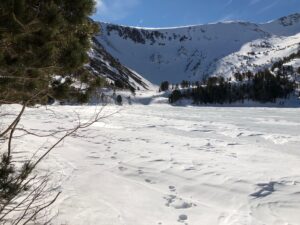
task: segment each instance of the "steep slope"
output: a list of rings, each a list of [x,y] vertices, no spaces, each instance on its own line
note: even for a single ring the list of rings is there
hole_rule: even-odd
[[[133,69],[150,81],[158,84],[164,80],[168,80],[172,82],[179,82],[183,80],[200,80],[211,75],[215,75],[230,76],[238,70],[255,70],[269,65],[277,59],[298,49],[300,26],[300,14],[294,14],[265,24],[256,24],[244,22],[231,22],[163,29],[126,27],[122,26],[104,23],[100,23],[102,30],[101,34],[96,37],[97,41],[102,45],[108,53],[128,67]]]
[[[295,35],[286,37],[282,36],[273,36],[270,38],[259,39],[246,44],[238,51],[227,56],[217,61],[214,65],[215,66],[214,73],[216,75],[229,77],[235,72],[246,72],[248,71],[257,72],[260,70],[271,67],[274,63],[281,59],[290,55],[298,51],[300,46],[300,34]]]
[[[300,32],[300,14],[298,13],[283,17],[279,19],[265,24],[261,24],[260,27],[262,27],[262,29],[274,35],[281,36],[291,36],[296,34]]]
[[[147,90],[152,88],[152,84],[144,78],[134,71],[121,64],[120,62],[113,57],[103,48],[102,44],[98,42],[95,37],[93,40],[93,47],[89,53],[90,60],[90,64],[88,66],[91,72],[98,76],[101,76],[118,85],[127,89],[136,90]]]

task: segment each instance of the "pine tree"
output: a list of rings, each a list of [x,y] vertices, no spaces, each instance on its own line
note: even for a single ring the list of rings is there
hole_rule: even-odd
[[[53,75],[68,75],[72,74],[81,68],[88,60],[87,52],[90,47],[90,39],[93,34],[97,32],[97,27],[88,16],[92,14],[94,9],[95,4],[94,0],[6,0],[0,2],[0,98],[2,102],[7,102],[18,103],[30,100],[34,94],[44,98],[49,90],[49,83]]]
[[[65,94],[70,89],[69,80],[74,75],[87,71],[82,67],[88,60],[87,52],[90,47],[91,36],[97,31],[97,27],[88,16],[92,13],[95,5],[94,0],[0,0],[0,104],[7,103],[22,103],[22,109],[11,123],[0,132],[1,147],[0,164],[0,224],[49,224],[51,220],[43,222],[38,220],[48,219],[45,210],[55,202],[60,193],[51,198],[52,192],[47,187],[48,178],[44,176],[39,176],[37,172],[33,172],[38,164],[63,140],[82,128],[86,128],[102,118],[98,114],[87,123],[83,124],[79,121],[78,125],[72,130],[56,132],[55,134],[62,132],[63,136],[40,156],[31,159],[24,162],[15,160],[12,144],[16,138],[15,134],[17,130],[26,134],[40,137],[40,135],[17,128],[27,105],[36,103],[38,101],[44,101],[49,91],[49,85],[54,75],[66,76],[65,82],[52,83],[52,88],[57,90],[57,95]],[[86,94],[77,97],[82,101],[86,101]],[[2,114],[1,120],[6,116]],[[54,137],[53,133],[48,136]]]
[[[162,92],[169,90],[169,82],[167,81],[163,81],[160,86],[160,91],[164,91]]]
[[[181,99],[182,98],[182,94],[180,90],[176,89],[178,90],[174,90],[169,97],[169,101],[170,103],[174,103]]]

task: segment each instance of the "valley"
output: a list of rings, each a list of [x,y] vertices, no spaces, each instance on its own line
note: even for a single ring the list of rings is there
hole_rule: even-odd
[[[129,27],[106,23],[99,23],[101,30],[100,34],[96,36],[95,41],[99,44],[114,58],[123,65],[135,71],[147,80],[155,84],[159,84],[163,81],[168,81],[174,84],[179,83],[183,80],[196,81],[200,81],[211,76],[221,76],[225,78],[230,78],[237,72],[256,72],[270,67],[277,61],[299,50],[300,37],[298,33],[300,32],[300,14],[294,14],[263,24],[257,24],[246,22],[232,21],[234,22],[221,22],[213,24],[198,25],[182,27],[166,28],[151,28]]]

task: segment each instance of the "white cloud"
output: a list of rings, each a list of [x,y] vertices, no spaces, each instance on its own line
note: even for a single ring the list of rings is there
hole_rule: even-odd
[[[96,5],[97,13],[101,11],[106,11],[107,9],[106,4],[102,1],[104,0],[96,0]]]
[[[264,7],[258,11],[258,13],[262,13],[271,9],[278,4],[280,0],[277,0],[272,3]]]
[[[118,20],[123,18],[129,15],[131,11],[131,10],[139,4],[139,0],[96,0],[97,4],[97,16],[98,16],[112,20]]]
[[[101,0],[96,0],[97,8],[99,7],[99,8],[103,5],[103,1]]]

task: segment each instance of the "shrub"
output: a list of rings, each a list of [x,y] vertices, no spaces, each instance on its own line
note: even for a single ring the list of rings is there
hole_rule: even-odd
[[[121,95],[118,95],[116,99],[116,104],[121,105],[122,105],[123,100]]]

